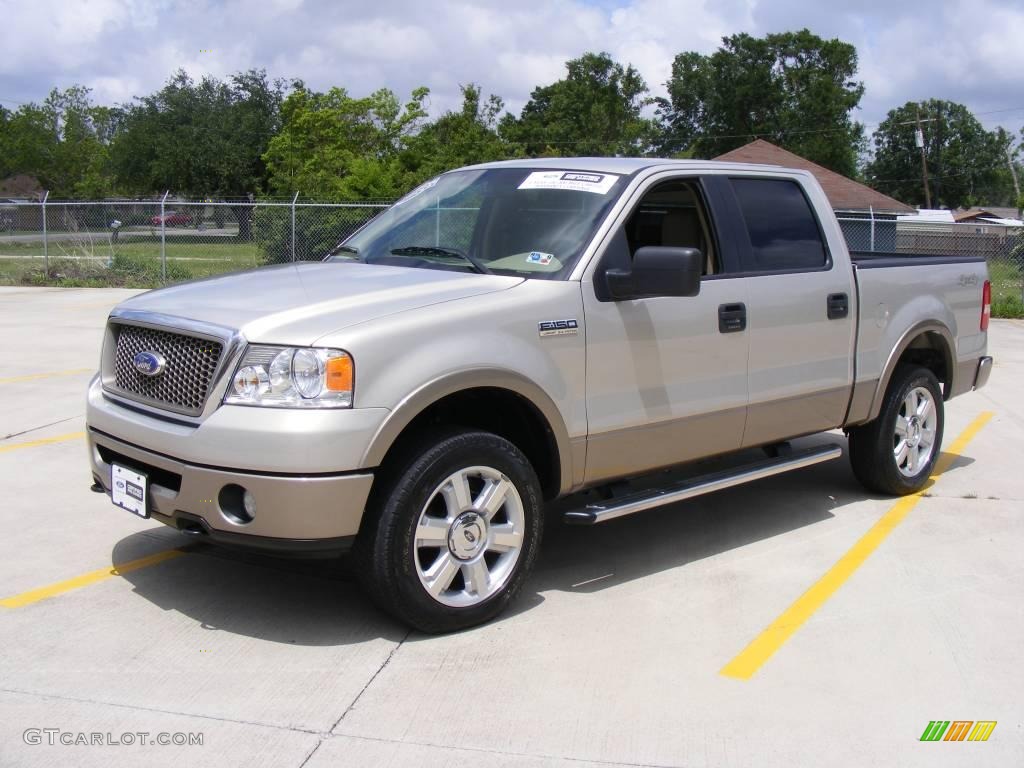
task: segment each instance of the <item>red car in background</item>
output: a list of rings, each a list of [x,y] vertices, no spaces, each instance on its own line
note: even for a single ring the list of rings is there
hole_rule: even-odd
[[[164,226],[188,226],[192,224],[193,220],[191,214],[183,212],[167,211],[161,215],[156,215],[151,218],[151,224],[154,226],[160,226],[162,222]]]

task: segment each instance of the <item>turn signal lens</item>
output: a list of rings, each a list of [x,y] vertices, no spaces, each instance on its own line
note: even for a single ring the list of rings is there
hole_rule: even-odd
[[[326,365],[326,389],[334,392],[349,391],[353,390],[353,366],[351,357],[346,354],[342,353],[327,360]]]

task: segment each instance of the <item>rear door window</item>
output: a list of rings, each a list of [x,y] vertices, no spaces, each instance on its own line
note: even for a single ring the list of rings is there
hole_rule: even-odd
[[[745,259],[744,272],[763,272],[819,270],[828,267],[828,256],[818,223],[810,204],[799,185],[794,181],[782,179],[732,178],[730,182],[743,217],[750,244],[749,258]]]

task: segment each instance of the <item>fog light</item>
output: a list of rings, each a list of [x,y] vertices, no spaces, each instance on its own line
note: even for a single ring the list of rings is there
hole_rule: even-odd
[[[243,509],[250,519],[254,518],[256,513],[256,502],[254,497],[250,491],[246,489],[243,494]]]
[[[254,518],[256,505],[254,496],[248,490],[237,484],[230,484],[223,487],[218,496],[218,502],[222,516],[231,523],[238,525],[244,525],[250,523]]]

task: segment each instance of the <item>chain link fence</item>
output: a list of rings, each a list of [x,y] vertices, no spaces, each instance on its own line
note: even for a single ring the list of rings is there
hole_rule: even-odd
[[[321,259],[327,251],[390,206],[391,202],[325,203],[290,201],[190,201],[165,197],[159,200],[0,202],[0,284],[151,287],[271,264]],[[987,259],[993,288],[993,313],[1002,314],[1001,307],[1020,316],[1024,308],[1024,230],[990,223],[913,222],[879,214],[840,211],[838,219],[851,251],[983,256]],[[477,209],[469,206],[433,208],[419,216],[401,239],[469,250]]]
[[[185,201],[166,198],[155,201],[85,201],[0,202],[0,284],[150,287],[267,265],[322,258],[331,248],[389,206],[389,202],[330,203],[267,201]]]
[[[919,222],[875,215],[840,211],[837,217],[851,251],[899,254],[923,254],[939,256],[981,256],[987,260],[992,288],[993,312],[995,316],[1021,316],[1024,311],[1024,228],[1009,226],[982,221],[958,223],[937,221]]]

